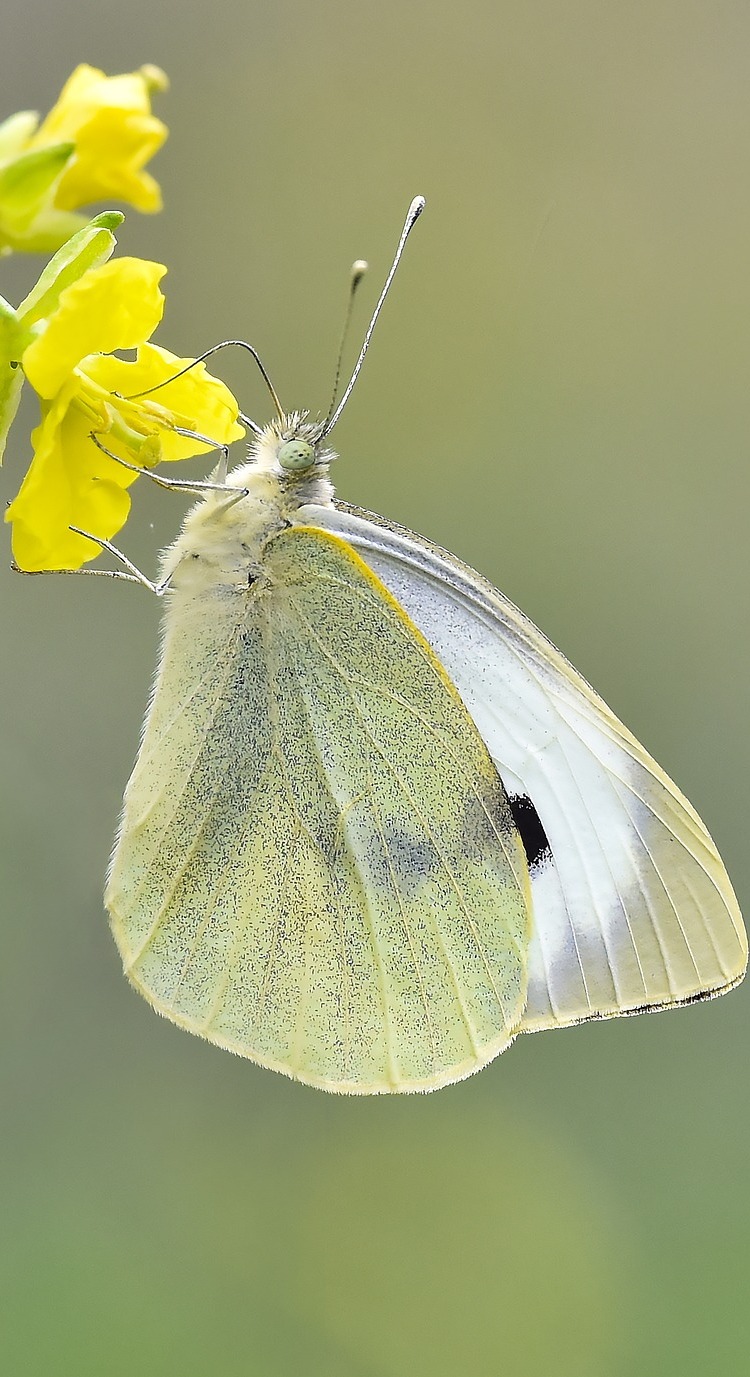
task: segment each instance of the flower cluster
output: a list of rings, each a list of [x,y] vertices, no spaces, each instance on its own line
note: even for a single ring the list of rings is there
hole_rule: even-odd
[[[237,402],[227,388],[198,364],[149,342],[164,309],[159,283],[166,270],[161,264],[128,257],[113,259],[116,229],[124,217],[109,211],[86,223],[72,208],[110,195],[146,211],[160,208],[159,187],[142,168],[167,135],[164,126],[151,115],[149,92],[166,84],[157,68],[111,78],[89,67],[79,67],[67,84],[56,106],[39,127],[36,115],[19,114],[0,125],[0,246],[5,251],[57,248],[28,297],[15,309],[0,296],[0,458],[26,380],[40,398],[41,421],[32,434],[33,458],[20,489],[5,516],[13,525],[13,556],[19,568],[29,571],[78,568],[100,553],[96,544],[70,528],[77,527],[97,539],[109,539],[125,524],[130,508],[129,490],[141,469],[208,451],[209,445],[179,432],[196,432],[220,446],[241,437]],[[133,359],[118,357],[121,350],[136,351]]]
[[[103,200],[118,200],[148,213],[161,209],[159,185],[143,168],[167,137],[167,129],[151,112],[151,92],[166,89],[166,77],[157,67],[143,67],[139,72],[111,77],[87,65],[80,65],[68,80],[55,106],[41,123],[36,112],[21,111],[0,123],[0,251],[53,252],[85,223],[76,208]]]

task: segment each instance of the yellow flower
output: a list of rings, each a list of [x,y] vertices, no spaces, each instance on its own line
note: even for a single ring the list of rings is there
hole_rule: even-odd
[[[58,100],[30,142],[31,149],[71,141],[76,148],[60,179],[55,198],[55,206],[69,210],[95,201],[118,199],[144,212],[158,211],[162,204],[159,186],[143,167],[162,145],[168,133],[165,125],[151,114],[150,95],[152,90],[165,90],[167,83],[164,73],[154,66],[143,66],[138,72],[111,77],[88,65],[80,65],[69,78]]]
[[[0,251],[53,251],[84,223],[72,211],[83,205],[104,199],[125,201],[142,211],[156,211],[162,206],[159,186],[143,168],[167,137],[166,127],[151,114],[151,91],[166,89],[166,77],[157,67],[145,66],[137,72],[112,77],[84,64],[72,73],[57,102],[40,126],[34,112],[21,112],[0,124]]]
[[[146,342],[161,318],[164,301],[158,283],[166,268],[159,264],[125,257],[90,269],[59,294],[56,308],[24,350],[21,361],[24,374],[42,399],[42,421],[33,434],[34,457],[19,493],[5,515],[13,525],[13,555],[20,568],[31,571],[80,567],[99,553],[95,545],[68,529],[75,526],[108,540],[125,524],[131,506],[128,490],[138,475],[101,451],[91,434],[116,456],[145,468],[209,451],[209,446],[176,434],[176,427],[198,431],[219,444],[230,443],[244,433],[237,421],[238,405],[228,389],[198,364],[180,378],[168,381],[190,362]],[[134,362],[112,356],[111,350],[138,348]],[[136,395],[158,386],[160,391],[145,397]]]
[[[66,242],[48,263],[34,287],[16,310],[0,296],[0,463],[2,458],[8,433],[19,403],[24,374],[19,364],[28,346],[58,308],[61,293],[79,279],[86,271],[107,261],[117,244],[113,232],[123,218],[120,212],[105,212],[98,216]]]

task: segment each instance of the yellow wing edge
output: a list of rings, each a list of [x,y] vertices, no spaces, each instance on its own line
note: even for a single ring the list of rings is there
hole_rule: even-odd
[[[442,1071],[434,1077],[418,1080],[358,1082],[336,1081],[301,1073],[286,1063],[249,1053],[247,1049],[229,1039],[207,1034],[197,1023],[174,1012],[154,999],[151,993],[128,969],[121,944],[114,935],[123,961],[124,974],[132,987],[166,1021],[190,1033],[220,1050],[229,1052],[264,1069],[275,1071],[296,1082],[333,1094],[355,1096],[428,1093],[469,1078],[483,1069],[498,1056],[509,1048],[519,1034],[524,1031],[520,1022],[509,1035],[506,1031],[485,1047],[479,1058],[470,1058]]]

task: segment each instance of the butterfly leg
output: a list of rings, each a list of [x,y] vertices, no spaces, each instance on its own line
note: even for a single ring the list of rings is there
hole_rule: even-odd
[[[216,470],[217,483],[203,480],[167,479],[150,469],[139,466],[116,455],[103,444],[94,432],[90,432],[90,437],[100,451],[115,462],[137,474],[148,477],[160,487],[170,490],[182,490],[199,493],[209,491],[225,492],[229,491],[235,494],[238,490],[226,482],[228,462],[228,446],[219,444],[195,432],[175,427],[175,432],[186,438],[192,439],[210,446],[221,451],[221,458]],[[246,496],[247,490],[241,489],[239,495]]]
[[[109,541],[71,525],[69,529],[105,549],[123,564],[128,572],[116,571],[109,571],[81,570],[80,572],[105,573],[112,577],[117,577],[140,583],[148,589],[158,597],[162,596],[169,586],[171,575],[159,582],[152,581],[144,574],[113,544]],[[80,571],[63,571],[67,572],[78,572]]]
[[[51,575],[64,574],[97,576],[124,580],[138,583],[142,583],[142,579],[132,574],[118,570],[79,568],[71,568],[28,570],[21,568],[13,559],[9,565],[12,572],[29,576]]]

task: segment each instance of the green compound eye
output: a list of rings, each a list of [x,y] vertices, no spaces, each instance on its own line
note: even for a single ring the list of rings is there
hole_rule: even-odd
[[[288,472],[296,472],[303,471],[313,466],[315,461],[315,453],[313,447],[303,440],[295,439],[283,442],[278,451],[277,458],[282,469]]]

